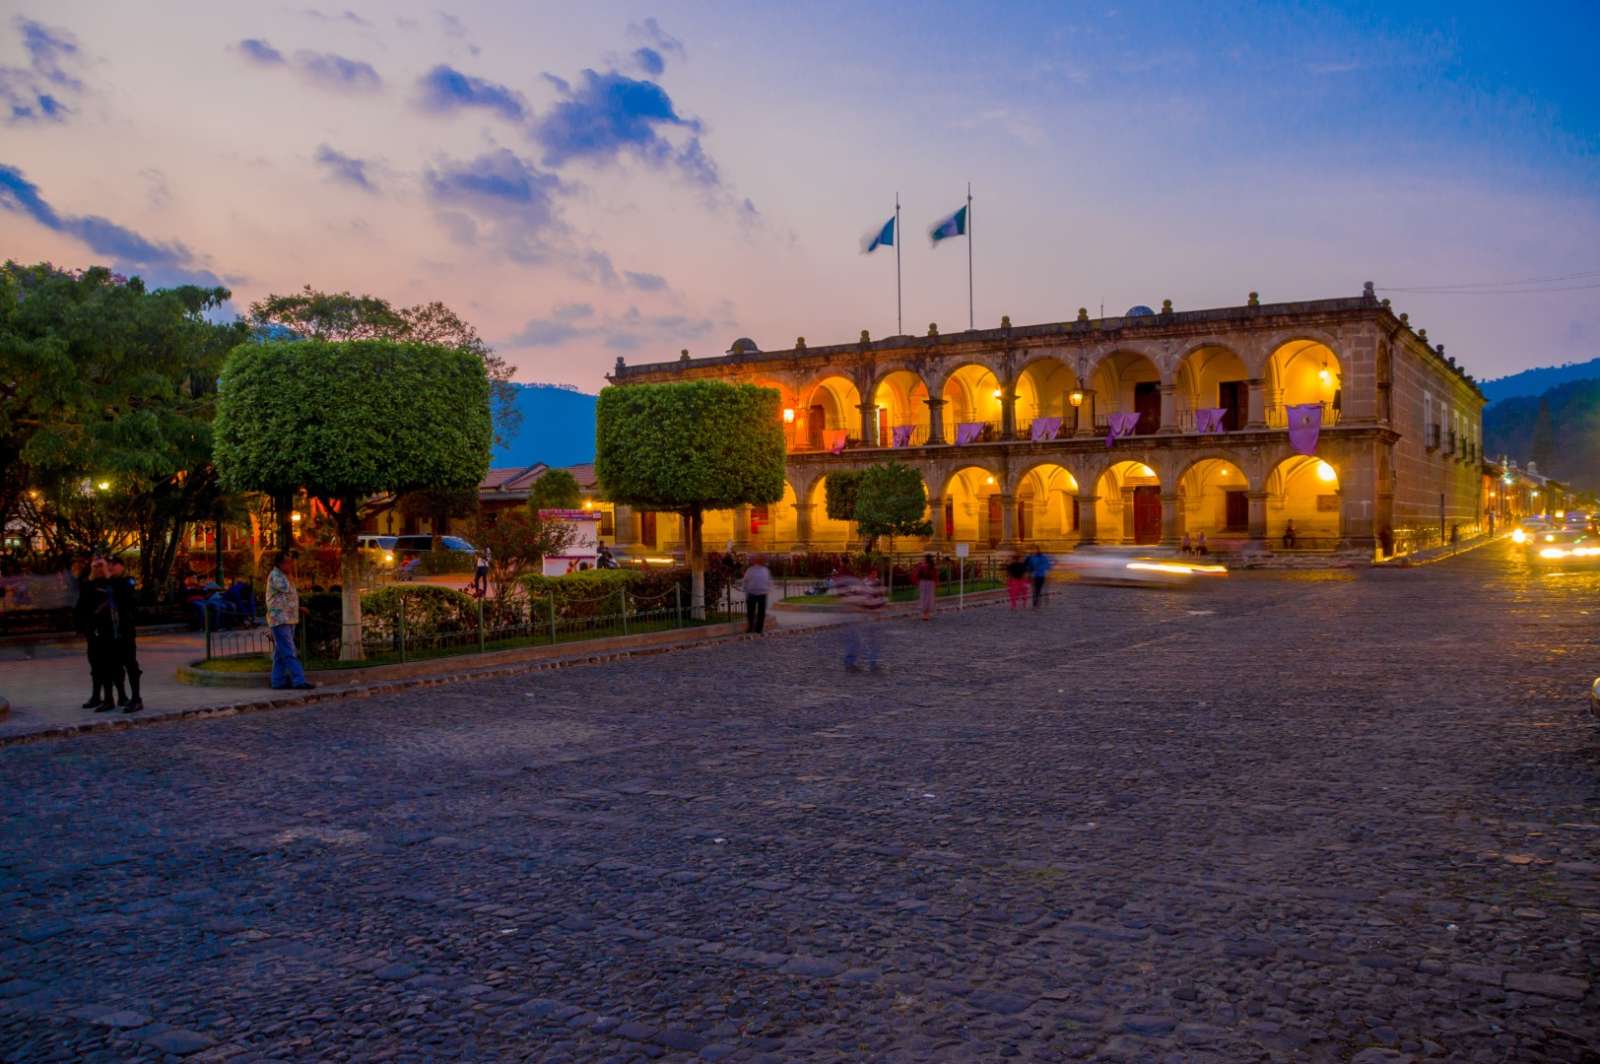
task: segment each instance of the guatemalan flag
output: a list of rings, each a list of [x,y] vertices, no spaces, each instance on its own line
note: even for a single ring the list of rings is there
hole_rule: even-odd
[[[936,245],[942,240],[967,234],[968,208],[964,206],[950,216],[933,227],[930,232],[931,242]]]
[[[881,246],[894,246],[896,242],[896,218],[891,217],[881,228],[870,233],[863,238],[862,245],[863,253],[871,253]]]

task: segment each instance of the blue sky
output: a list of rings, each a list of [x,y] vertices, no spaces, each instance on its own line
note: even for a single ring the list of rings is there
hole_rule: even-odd
[[[859,254],[860,236],[885,220],[898,190],[905,208],[906,332],[966,325],[965,249],[955,240],[930,249],[924,233],[972,188],[978,324],[1047,321],[1170,298],[1179,309],[1353,293],[1368,279],[1387,289],[1600,272],[1600,92],[1589,50],[1600,24],[1596,5],[972,4],[519,4],[163,5],[157,13],[67,0],[21,4],[0,29],[0,230],[11,258],[107,263],[163,281],[221,278],[239,302],[306,284],[456,305],[531,379],[597,387],[611,363],[717,353],[742,334],[770,348],[894,332],[893,258]],[[1393,301],[1481,377],[1600,354],[1600,287],[1472,296],[1393,292]]]

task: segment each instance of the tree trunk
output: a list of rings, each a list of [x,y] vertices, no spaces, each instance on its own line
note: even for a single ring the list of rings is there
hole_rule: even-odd
[[[696,620],[704,620],[706,615],[705,590],[705,564],[703,544],[703,510],[696,506],[688,512],[689,540],[688,549],[691,572],[691,617]]]
[[[340,661],[363,661],[361,599],[361,561],[358,545],[359,522],[358,500],[352,496],[339,500],[337,520],[341,552],[341,627]]]
[[[277,548],[286,550],[294,547],[293,525],[291,515],[294,498],[293,492],[272,495],[272,503],[277,523]]]

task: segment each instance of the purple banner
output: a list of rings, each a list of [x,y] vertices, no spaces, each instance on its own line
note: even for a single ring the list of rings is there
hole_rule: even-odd
[[[1222,432],[1223,419],[1226,412],[1226,408],[1197,408],[1195,412],[1195,422],[1196,432],[1201,434],[1218,433]]]
[[[1039,442],[1054,439],[1058,435],[1063,419],[1059,417],[1040,417],[1034,419],[1031,425],[1030,435],[1032,441]]]
[[[1322,405],[1317,403],[1287,405],[1286,409],[1290,442],[1296,451],[1304,456],[1314,454],[1318,439],[1322,417]]]
[[[977,422],[975,423],[959,423],[957,427],[955,444],[960,445],[969,444],[975,442],[981,434],[985,423]]]
[[[896,448],[902,448],[910,446],[914,429],[914,425],[897,425],[892,428],[892,446]]]
[[[826,430],[824,437],[824,443],[828,450],[836,454],[841,453],[845,448],[848,438],[848,430],[844,429]]]
[[[1108,415],[1109,429],[1106,446],[1111,447],[1116,438],[1131,435],[1138,424],[1140,416],[1139,412],[1113,412]]]

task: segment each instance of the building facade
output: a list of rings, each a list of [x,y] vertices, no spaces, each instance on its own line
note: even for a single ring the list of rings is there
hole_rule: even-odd
[[[1260,305],[1185,312],[1136,308],[1123,317],[1015,327],[1005,318],[997,329],[872,340],[864,333],[855,344],[764,351],[742,339],[724,356],[631,366],[618,359],[612,384],[714,378],[773,387],[781,393],[789,454],[782,502],[709,516],[707,546],[775,550],[841,550],[856,542],[850,523],[826,515],[825,482],[831,473],[893,459],[919,469],[927,487],[933,531],[928,543],[905,547],[1000,549],[1036,543],[1056,550],[1091,544],[1174,545],[1203,533],[1213,549],[1371,549],[1390,539],[1401,551],[1475,533],[1483,519],[1480,441],[1483,397],[1471,377],[1367,287],[1361,297]],[[660,550],[682,541],[677,515],[644,515],[617,508],[618,544]],[[1312,441],[1289,425],[1308,416],[1321,422]]]

